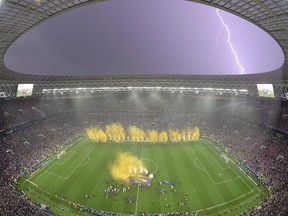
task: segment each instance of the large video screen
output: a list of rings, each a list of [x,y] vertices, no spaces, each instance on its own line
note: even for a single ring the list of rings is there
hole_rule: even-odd
[[[273,98],[275,97],[274,93],[273,86],[272,84],[257,84],[258,94],[261,97],[268,97]]]
[[[31,96],[32,94],[33,89],[34,85],[35,84],[18,84],[17,92],[16,97]]]

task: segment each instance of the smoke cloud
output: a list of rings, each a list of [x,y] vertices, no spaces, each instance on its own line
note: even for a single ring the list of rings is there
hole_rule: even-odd
[[[144,164],[142,160],[139,159],[135,156],[128,152],[120,152],[122,153],[118,153],[117,157],[113,164],[110,167],[110,172],[113,178],[116,180],[126,181],[129,176],[140,176],[146,169]]]
[[[91,127],[86,129],[86,134],[92,141],[97,142],[101,142],[105,143],[109,140],[118,143],[125,141],[139,142],[160,143],[167,143],[168,141],[173,142],[188,142],[195,141],[199,140],[200,136],[200,128],[196,127],[192,129],[189,127],[186,129],[181,130],[170,128],[166,131],[164,130],[160,132],[156,130],[147,130],[147,132],[140,128],[134,125],[133,126],[129,126],[127,130],[127,135],[123,127],[120,123],[113,123],[105,126],[105,131],[100,128],[96,127],[95,128]]]

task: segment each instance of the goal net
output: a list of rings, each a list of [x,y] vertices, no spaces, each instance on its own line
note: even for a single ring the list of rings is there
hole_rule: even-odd
[[[66,154],[66,151],[62,151],[56,155],[57,159],[59,159],[64,155]]]
[[[220,158],[224,159],[227,164],[230,160],[230,159],[226,154],[222,153],[220,156]]]

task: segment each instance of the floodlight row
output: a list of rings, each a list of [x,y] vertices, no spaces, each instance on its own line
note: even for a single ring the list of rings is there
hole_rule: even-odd
[[[127,86],[129,87],[94,87],[88,88],[84,87],[72,88],[63,88],[43,89],[42,92],[43,94],[76,93],[84,93],[105,92],[117,92],[130,91],[134,92],[151,91],[172,92],[185,92],[206,93],[218,93],[220,94],[225,93],[242,94],[247,95],[249,90],[245,89],[241,89],[219,88],[213,88],[209,87],[205,88],[201,88],[181,87],[159,87],[161,86],[156,87],[146,86],[142,87],[136,86],[138,87]]]

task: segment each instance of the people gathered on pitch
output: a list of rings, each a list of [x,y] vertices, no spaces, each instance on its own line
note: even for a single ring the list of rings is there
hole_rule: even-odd
[[[189,125],[197,125],[201,130],[202,135],[213,136],[221,145],[265,179],[271,192],[270,197],[259,205],[243,215],[277,215],[283,216],[288,214],[288,143],[288,121],[288,107],[286,103],[279,108],[272,104],[264,102],[242,108],[234,106],[224,107],[226,101],[215,102],[218,108],[216,113],[202,113],[200,106],[194,105],[192,100],[183,103],[181,108],[175,110],[173,106],[163,107],[169,103],[164,100],[161,105],[144,100],[148,108],[141,110],[134,109],[135,104],[112,100],[108,102],[105,98],[88,100],[82,99],[86,104],[81,107],[73,106],[72,99],[42,100],[35,98],[25,100],[9,100],[1,102],[0,123],[0,195],[1,199],[0,206],[0,215],[47,215],[48,213],[30,200],[22,193],[16,190],[14,186],[17,178],[29,170],[43,158],[53,152],[62,145],[66,145],[73,137],[83,133],[84,129],[88,126],[97,124],[101,126],[116,121],[122,123],[124,127],[133,124],[145,129],[166,129],[173,124],[177,129]],[[94,215],[120,215],[122,214],[92,209],[84,206],[78,208],[89,211]],[[197,215],[197,212],[175,212],[161,215]],[[107,187],[103,193],[108,195],[116,189]],[[127,197],[127,202],[133,202],[133,197]],[[118,107],[117,111],[112,108],[116,103]],[[140,215],[150,215],[152,214],[141,212]],[[98,114],[89,115],[92,111]]]

